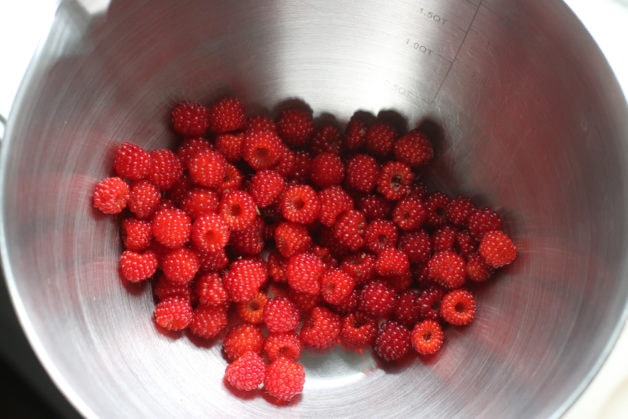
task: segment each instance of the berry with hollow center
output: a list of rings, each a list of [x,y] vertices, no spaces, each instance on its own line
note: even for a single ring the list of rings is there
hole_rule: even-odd
[[[395,206],[392,213],[392,219],[399,228],[403,230],[410,231],[419,229],[425,221],[428,215],[424,204],[420,199],[412,197],[407,197],[398,201]]]
[[[462,326],[470,324],[474,320],[476,309],[476,302],[474,296],[468,290],[458,289],[445,294],[441,300],[440,311],[441,316],[447,323],[458,326]]]
[[[350,349],[357,350],[368,347],[373,344],[376,336],[378,327],[376,318],[359,311],[355,311],[348,314],[343,317],[339,337],[341,343],[346,347]]]
[[[444,341],[444,333],[441,326],[436,320],[424,320],[414,325],[411,334],[411,340],[412,346],[416,352],[422,355],[433,355],[441,349]]]
[[[371,222],[368,226],[365,233],[365,240],[367,248],[373,253],[378,254],[388,247],[396,247],[398,239],[398,234],[396,226],[389,220],[378,219]]]
[[[257,216],[257,210],[252,197],[246,192],[242,190],[235,190],[224,193],[220,202],[218,212],[225,222],[231,231],[236,231],[245,229],[253,224]]]
[[[191,229],[191,242],[199,250],[210,253],[215,252],[226,247],[230,237],[230,232],[229,228],[221,216],[214,214],[207,214],[199,217],[194,220]]]
[[[249,166],[255,170],[261,170],[270,169],[278,163],[281,156],[284,146],[281,140],[274,131],[265,130],[245,131],[242,148],[242,158]]]
[[[321,286],[321,295],[324,301],[330,304],[335,305],[341,304],[346,299],[347,299],[352,292],[355,286],[355,280],[349,275],[340,269],[337,268],[329,270],[323,274],[320,280]]]
[[[240,318],[245,322],[253,324],[258,324],[262,323],[264,319],[263,316],[264,308],[268,300],[267,295],[262,292],[257,292],[253,297],[246,301],[243,301],[236,304],[236,310]]]
[[[303,224],[308,224],[312,223],[318,219],[320,212],[320,201],[315,190],[310,185],[297,184],[287,188],[282,195],[279,202],[281,214],[286,220]]]
[[[283,333],[272,333],[267,336],[264,342],[263,350],[267,358],[271,362],[280,357],[285,357],[294,361],[296,361],[300,358],[301,352],[301,343],[298,336],[295,332],[287,332]]]
[[[425,205],[427,210],[427,224],[434,228],[442,227],[448,223],[447,214],[447,210],[450,200],[448,196],[440,192],[436,192],[428,196],[425,201]]]
[[[384,164],[380,172],[377,183],[377,191],[387,199],[394,201],[398,200],[408,195],[410,191],[410,187],[414,179],[414,174],[409,166],[403,163],[396,161],[390,161]]]

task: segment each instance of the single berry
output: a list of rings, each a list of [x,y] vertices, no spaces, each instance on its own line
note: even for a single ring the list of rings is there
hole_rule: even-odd
[[[219,205],[218,212],[225,222],[231,231],[236,231],[245,229],[253,224],[257,216],[257,212],[255,204],[252,197],[246,192],[242,190],[234,190],[223,194]]]
[[[183,102],[176,105],[171,112],[172,124],[175,131],[183,137],[189,137],[202,136],[207,130],[209,126],[209,110],[204,106],[199,104],[188,102]]]
[[[263,316],[266,327],[271,333],[278,333],[294,331],[297,327],[299,323],[299,311],[292,301],[286,297],[281,296],[279,297],[274,297],[269,299],[264,307]]]
[[[367,151],[374,156],[383,157],[388,155],[391,151],[396,137],[396,133],[393,127],[382,121],[376,122],[367,129],[365,136],[365,142]]]
[[[133,218],[125,218],[121,224],[121,236],[125,250],[129,250],[138,252],[147,249],[150,245],[152,237],[152,231],[151,222],[140,220]]]
[[[309,149],[313,156],[323,153],[331,153],[337,155],[340,153],[342,146],[342,137],[340,132],[336,126],[332,124],[327,124],[316,130],[309,145]]]
[[[223,284],[230,297],[231,301],[236,302],[248,301],[255,295],[266,281],[267,277],[267,273],[265,264],[260,258],[242,258],[231,262],[230,266],[223,276]]]
[[[428,196],[425,201],[425,205],[427,210],[427,224],[434,228],[442,227],[448,223],[447,214],[447,210],[450,200],[448,196],[440,192],[436,192]]]
[[[474,320],[476,309],[476,304],[475,299],[469,291],[462,289],[457,289],[445,294],[441,300],[440,311],[441,316],[447,323],[458,326],[462,326],[470,324]]]
[[[244,105],[236,97],[226,97],[218,101],[210,107],[208,113],[209,129],[215,133],[224,133],[241,129],[244,125],[245,121],[245,112]]]
[[[175,248],[183,246],[189,240],[191,231],[191,221],[188,215],[182,210],[174,208],[166,208],[157,211],[154,216],[152,222],[152,231],[154,239],[159,243],[169,248]]]
[[[289,258],[297,254],[305,252],[312,246],[312,239],[309,232],[306,227],[301,224],[290,222],[281,222],[274,228],[274,236],[275,246],[280,255],[284,258]]]
[[[325,264],[319,257],[310,252],[306,252],[291,256],[286,267],[286,276],[289,286],[293,289],[300,292],[311,294],[317,294],[320,290],[320,280],[325,270]]]
[[[411,349],[411,333],[409,329],[397,322],[393,321],[387,321],[380,326],[374,344],[374,349],[377,355],[385,361],[390,362],[399,360],[408,354]]]
[[[414,174],[409,166],[403,163],[395,161],[390,161],[384,164],[380,172],[377,183],[377,191],[387,199],[394,201],[398,200],[408,195],[410,191],[410,187],[414,179]]]
[[[286,357],[278,357],[267,366],[263,384],[265,392],[274,398],[282,402],[287,402],[291,400],[296,396],[302,392],[305,380],[305,371],[302,365]]]
[[[198,137],[192,138],[187,138],[183,140],[177,148],[175,153],[179,159],[182,167],[187,168],[189,164],[190,159],[196,154],[200,151],[213,149],[212,144],[206,138]]]
[[[311,172],[311,163],[312,159],[305,151],[301,150],[295,152],[293,157],[294,161],[293,163],[291,172],[288,178],[295,180],[298,183],[306,183],[309,181]]]
[[[357,154],[350,158],[347,163],[346,172],[346,181],[348,186],[358,191],[365,193],[371,192],[377,183],[380,168],[376,160],[372,156],[364,154]]]
[[[282,195],[279,201],[281,213],[286,220],[303,224],[308,224],[312,223],[318,219],[320,212],[320,201],[316,192],[313,188],[308,185],[297,184],[287,188]]]
[[[312,159],[310,178],[313,184],[319,188],[324,188],[342,183],[345,175],[345,167],[339,155],[329,152],[324,152],[317,155]]]
[[[417,230],[410,232],[405,232],[400,235],[398,248],[406,254],[410,263],[413,264],[427,262],[432,254],[432,248],[430,236],[425,230]]]
[[[143,179],[147,177],[150,169],[150,154],[138,145],[128,142],[124,142],[116,148],[114,155],[113,167],[115,172],[119,177],[135,181]]]
[[[321,286],[321,295],[324,301],[333,305],[339,305],[346,299],[347,299],[352,292],[355,286],[355,280],[349,275],[340,269],[337,268],[329,270],[323,274],[320,280]]]
[[[357,350],[368,347],[373,344],[376,336],[378,327],[376,319],[364,313],[357,311],[345,315],[342,320],[341,330],[339,335],[340,341],[344,346],[350,349]]]
[[[394,319],[407,327],[411,328],[415,323],[421,319],[420,292],[414,289],[409,289],[400,293],[397,303],[394,310]]]
[[[192,225],[190,238],[193,245],[198,249],[202,251],[212,253],[225,248],[230,239],[230,232],[229,228],[221,216],[217,214],[206,214],[195,219]]]
[[[243,149],[244,135],[240,133],[236,134],[222,134],[217,136],[214,142],[216,150],[229,162],[234,163],[240,161],[243,155]]]
[[[367,248],[373,253],[378,254],[388,247],[396,247],[398,239],[397,227],[390,221],[381,219],[373,220],[368,226],[365,233],[365,239]]]
[[[410,231],[419,229],[425,221],[428,215],[425,206],[421,200],[413,197],[407,197],[398,201],[395,206],[392,213],[392,219],[399,228],[403,230]]]
[[[407,164],[413,168],[417,168],[425,164],[431,160],[434,154],[432,146],[426,135],[418,129],[415,129],[410,131],[396,140],[393,145],[393,152],[396,160],[400,161]]]
[[[242,155],[243,159],[249,166],[255,170],[259,170],[270,169],[278,163],[282,153],[283,145],[281,140],[274,131],[265,130],[261,131],[247,131],[244,135],[242,150]]]
[[[233,388],[240,391],[251,391],[256,389],[263,383],[266,371],[266,366],[262,357],[254,351],[247,351],[240,357],[226,366],[224,380]]]
[[[276,131],[276,127],[275,123],[272,119],[262,115],[253,115],[249,117],[245,118],[244,131],[262,131],[266,130],[271,131]]]
[[[339,315],[322,306],[317,306],[311,310],[305,319],[300,331],[299,336],[301,341],[304,346],[315,350],[322,351],[332,348],[336,342],[340,332],[341,326],[341,319]]]
[[[251,177],[251,181],[249,187],[249,192],[258,207],[261,208],[269,206],[278,201],[278,200],[285,188],[286,184],[284,179],[276,170],[262,170],[257,172]]]
[[[420,317],[424,319],[438,320],[440,317],[440,306],[442,298],[445,292],[442,288],[435,286],[429,286],[421,291],[418,299],[418,303],[420,311]]]
[[[296,153],[285,145],[281,145],[279,153],[279,160],[277,164],[273,166],[273,169],[285,179],[295,179],[297,176],[298,167],[297,169],[297,153]],[[307,176],[303,176],[299,182],[304,182],[308,179]],[[309,175],[309,170],[307,172]]]
[[[150,157],[150,168],[147,179],[149,181],[159,189],[163,191],[169,190],[183,174],[183,169],[179,159],[171,149],[162,149],[153,150],[149,153]]]
[[[348,123],[345,129],[344,136],[344,148],[349,151],[354,152],[362,150],[366,143],[366,133],[368,128],[375,119],[375,116],[366,112],[360,111],[353,114]]]
[[[331,186],[322,190],[318,194],[319,199],[321,204],[319,222],[327,227],[331,227],[335,222],[338,216],[345,211],[350,210],[354,208],[354,202],[350,195],[340,186]]]
[[[263,316],[264,308],[269,298],[262,292],[257,292],[253,297],[246,301],[243,301],[236,304],[236,310],[241,320],[247,323],[254,324],[258,324],[262,323],[264,319]]]
[[[277,131],[286,144],[292,147],[298,147],[303,146],[306,144],[313,134],[314,130],[313,120],[311,111],[305,109],[293,108],[282,111],[279,115],[276,123],[277,127]]]
[[[180,283],[188,283],[194,278],[200,267],[200,263],[196,252],[186,247],[180,247],[169,252],[162,258],[160,266],[164,274],[169,281]]]
[[[357,209],[363,212],[369,222],[376,219],[386,219],[390,218],[392,211],[392,203],[382,196],[377,194],[368,194],[370,195],[365,195],[359,198],[357,202]]]
[[[453,251],[455,250],[457,231],[452,227],[447,225],[438,229],[432,234],[433,248],[433,252],[437,253],[445,251]]]
[[[234,165],[230,163],[225,166],[225,175],[221,184],[219,188],[223,193],[243,189],[244,176],[240,170]]]
[[[265,225],[261,217],[256,217],[252,225],[242,230],[234,231],[231,234],[229,244],[233,253],[239,256],[252,256],[259,255],[262,251],[265,245],[264,232]]]
[[[169,281],[164,275],[159,275],[153,283],[153,293],[158,302],[159,301],[171,297],[179,297],[189,301],[191,301],[192,295],[192,291],[189,283],[183,284]]]
[[[154,313],[154,320],[159,326],[167,330],[174,331],[179,331],[185,329],[190,323],[193,316],[192,307],[189,300],[181,297],[176,296],[165,298],[155,304]]]
[[[493,230],[485,233],[482,238],[480,243],[479,250],[480,255],[484,258],[488,265],[494,268],[500,268],[513,262],[517,256],[517,249],[515,245],[507,234],[500,230]]]
[[[436,320],[424,320],[416,324],[413,328],[411,334],[411,342],[412,346],[416,352],[422,355],[432,355],[439,351],[443,344],[444,340],[444,333],[441,325]]]
[[[462,257],[453,251],[444,251],[433,255],[427,263],[428,274],[429,278],[446,288],[453,289],[461,287],[464,283],[466,278],[465,263]]]
[[[341,269],[354,278],[356,284],[360,284],[369,281],[374,278],[375,268],[375,256],[364,252],[353,254],[344,258],[341,264]]]
[[[267,336],[264,342],[263,349],[264,352],[269,361],[272,362],[279,357],[285,357],[294,361],[296,361],[300,358],[301,352],[301,343],[298,336],[295,332],[286,332],[284,333],[272,333]]]
[[[223,339],[223,352],[228,362],[232,362],[239,358],[247,352],[252,351],[258,354],[261,354],[264,342],[264,337],[260,328],[251,324],[243,323],[231,327]]]
[[[211,306],[199,305],[194,309],[191,321],[188,326],[188,329],[194,336],[205,339],[211,339],[219,335],[228,326],[228,315],[227,308],[223,306]]]
[[[492,275],[494,271],[494,268],[487,264],[483,257],[477,253],[473,253],[467,258],[466,269],[466,274],[469,279],[475,282],[483,282],[489,279]]]
[[[213,150],[200,150],[189,159],[188,166],[189,175],[193,182],[198,185],[209,188],[217,188],[221,186],[226,173],[227,160],[218,152]]]
[[[125,280],[131,282],[139,282],[148,279],[154,275],[158,266],[158,261],[155,252],[149,250],[142,252],[137,252],[126,250],[121,253],[119,265],[121,277]]]
[[[482,209],[477,209],[471,213],[467,221],[468,230],[476,240],[480,241],[485,233],[494,230],[502,230],[503,226],[503,222],[500,216],[494,211],[488,208],[484,208]]]
[[[199,187],[194,187],[188,191],[182,200],[180,208],[184,210],[190,217],[193,220],[207,214],[212,214],[217,211],[220,201],[218,193],[210,189]]]
[[[130,211],[139,219],[146,219],[153,215],[160,204],[161,200],[161,194],[158,188],[148,181],[139,181],[131,187],[127,204]]]
[[[450,200],[448,204],[445,209],[445,213],[450,223],[456,226],[463,226],[467,221],[471,213],[475,210],[475,206],[473,204],[470,199],[462,196],[457,196]]]
[[[386,317],[393,312],[397,299],[397,294],[394,289],[381,280],[374,280],[364,285],[360,293],[359,310],[375,317]]]
[[[375,264],[375,271],[382,276],[391,276],[400,275],[408,273],[410,266],[407,256],[404,252],[393,247],[385,247],[378,255]]]
[[[127,201],[129,200],[130,190],[128,184],[122,179],[118,177],[110,177],[102,180],[95,187],[93,195],[93,206],[105,214],[119,214],[127,205]]]
[[[218,273],[212,272],[198,276],[194,283],[194,291],[200,304],[208,306],[226,306],[229,301],[229,297],[227,291],[222,283],[222,279]]]
[[[348,210],[338,216],[335,223],[332,228],[334,238],[341,244],[349,249],[350,251],[355,252],[364,246],[366,242],[365,237],[367,226],[366,217],[361,211],[355,210]]]

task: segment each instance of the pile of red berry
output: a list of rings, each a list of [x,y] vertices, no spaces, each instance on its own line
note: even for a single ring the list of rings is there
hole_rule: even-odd
[[[493,209],[476,206],[470,199],[429,190],[416,173],[434,157],[431,141],[419,128],[401,133],[388,120],[357,111],[343,130],[333,124],[316,125],[309,107],[296,105],[280,112],[274,120],[260,115],[248,116],[238,98],[228,97],[208,106],[182,102],[172,109],[172,127],[180,138],[177,148],[147,151],[127,141],[116,147],[113,163],[114,176],[103,179],[95,187],[92,204],[105,214],[118,214],[123,248],[119,263],[121,279],[132,282],[151,281],[155,298],[154,322],[167,331],[184,331],[203,339],[221,339],[226,360],[225,383],[235,390],[249,391],[261,388],[276,401],[289,401],[302,390],[306,375],[298,361],[302,350],[328,351],[337,344],[357,352],[371,347],[378,358],[391,363],[414,352],[424,357],[438,352],[444,341],[444,327],[468,325],[474,318],[477,304],[468,284],[485,281],[499,268],[515,261],[518,250],[503,229],[503,221]]]

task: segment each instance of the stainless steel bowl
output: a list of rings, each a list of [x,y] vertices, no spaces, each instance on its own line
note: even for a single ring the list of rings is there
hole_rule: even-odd
[[[343,2],[327,1],[183,1],[113,0],[101,14],[80,6],[88,2],[62,2],[45,42],[38,51],[19,94],[2,146],[0,247],[8,286],[18,315],[34,349],[58,386],[83,415],[109,417],[287,416],[292,417],[543,417],[560,415],[577,398],[603,362],[624,320],[627,294],[628,112],[625,100],[605,60],[587,32],[562,2],[543,0],[416,0]],[[157,333],[151,320],[152,302],[149,288],[127,290],[118,279],[116,262],[120,250],[115,223],[92,212],[89,199],[95,182],[108,174],[112,144],[129,139],[149,149],[173,144],[167,125],[168,108],[180,98],[208,102],[226,93],[237,94],[255,111],[268,110],[286,97],[304,98],[317,113],[330,112],[345,120],[356,110],[393,109],[407,116],[409,127],[426,120],[441,130],[435,165],[439,185],[452,193],[464,193],[499,209],[520,246],[520,259],[480,292],[477,321],[467,329],[450,331],[444,352],[428,363],[417,361],[401,368],[382,368],[370,358],[339,352],[304,359],[308,373],[304,394],[297,403],[278,408],[261,397],[244,400],[233,397],[220,381],[225,364],[218,347],[210,347]]]

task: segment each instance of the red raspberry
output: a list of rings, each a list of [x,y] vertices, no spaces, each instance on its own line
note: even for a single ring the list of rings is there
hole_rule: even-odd
[[[155,304],[154,313],[154,320],[159,326],[167,330],[174,331],[179,331],[185,329],[190,323],[192,319],[192,308],[189,299],[176,296],[165,298]]]
[[[340,157],[336,154],[325,152],[317,155],[312,159],[310,179],[314,185],[321,189],[324,188],[342,183],[345,173],[344,165]]]
[[[433,246],[433,252],[437,253],[445,251],[453,251],[455,247],[456,241],[457,231],[452,227],[447,225],[440,228],[435,231],[432,236]]]
[[[449,289],[453,289],[461,287],[465,281],[465,263],[461,256],[452,251],[446,251],[434,254],[427,264],[428,274],[430,279]]]
[[[230,236],[230,232],[229,228],[221,216],[214,214],[207,214],[199,217],[193,222],[190,236],[192,244],[198,249],[205,252],[212,253],[224,248],[228,243]]]
[[[319,257],[309,252],[294,255],[290,258],[286,267],[286,275],[287,281],[291,288],[297,291],[310,294],[317,294],[320,290],[320,280],[325,270],[325,264]]]
[[[376,254],[379,253],[388,247],[396,247],[398,238],[398,234],[396,226],[391,221],[379,219],[380,220],[373,220],[368,226],[365,233],[365,237],[366,245],[370,251]]]
[[[477,242],[467,230],[464,230],[456,232],[455,247],[458,251],[463,257],[468,257],[473,253],[477,252],[478,244]]]
[[[447,323],[458,326],[468,325],[472,322],[475,316],[476,308],[476,304],[475,299],[469,291],[462,289],[458,289],[449,292],[443,296],[440,307],[440,312],[441,316]]]
[[[466,265],[466,274],[469,279],[475,282],[484,282],[492,276],[493,272],[493,268],[489,266],[481,255],[477,253],[473,253],[468,257]]]
[[[332,228],[334,238],[341,244],[346,247],[351,251],[355,252],[356,251],[365,245],[365,237],[367,225],[365,216],[361,211],[355,210],[348,210],[339,215],[335,223]]]
[[[439,351],[443,344],[444,340],[444,333],[440,324],[436,321],[427,319],[416,324],[412,330],[411,335],[411,340],[412,346],[416,352],[422,355],[432,355]]]
[[[310,311],[304,322],[299,334],[300,340],[305,347],[320,351],[328,350],[334,346],[340,333],[341,325],[341,319],[339,315],[326,308],[321,306],[317,306]]]
[[[382,121],[377,121],[367,129],[365,136],[366,149],[370,154],[381,157],[387,156],[391,152],[396,136],[396,132],[390,125]]]
[[[229,243],[234,254],[241,256],[252,256],[259,255],[262,251],[265,245],[264,238],[264,231],[265,225],[263,221],[260,217],[256,217],[252,225],[242,230],[232,232]]]
[[[373,344],[377,333],[377,320],[373,317],[361,312],[357,311],[348,314],[343,318],[339,337],[342,344],[349,349],[359,350]]]
[[[262,357],[253,351],[247,351],[240,357],[231,363],[227,365],[224,376],[226,383],[236,390],[243,391],[251,391],[256,389],[263,383],[266,371],[266,366]]]
[[[157,211],[154,216],[152,222],[152,230],[153,236],[157,242],[169,248],[175,248],[183,246],[190,239],[191,225],[191,221],[188,215],[182,210],[174,208],[165,208]]]
[[[292,288],[288,288],[288,292],[287,295],[290,299],[297,307],[300,313],[307,313],[311,311],[314,307],[322,303],[322,298],[321,300],[320,294],[315,294],[305,293],[297,291]]]
[[[312,158],[304,151],[296,151],[294,154],[294,161],[290,178],[294,180],[299,183],[306,183],[309,181],[311,172],[311,164]]]
[[[248,301],[255,295],[266,281],[267,277],[267,273],[265,264],[260,258],[243,258],[233,261],[223,276],[223,284],[230,297],[231,301],[236,302]]]
[[[275,297],[269,299],[264,307],[263,316],[266,327],[271,333],[278,333],[294,331],[297,327],[299,323],[299,311],[293,302],[288,297],[281,296]]]
[[[442,298],[445,293],[441,287],[431,286],[422,290],[418,298],[418,302],[421,318],[435,320],[439,320],[440,306]]]
[[[344,148],[350,151],[356,152],[364,148],[366,141],[366,133],[369,126],[375,120],[375,116],[363,111],[358,111],[352,115],[345,129],[344,137]]]
[[[102,180],[96,185],[93,195],[93,206],[105,214],[119,214],[127,205],[127,201],[129,200],[130,190],[128,184],[122,179],[118,177],[110,177]]]
[[[268,256],[267,265],[268,270],[268,274],[271,280],[276,283],[283,283],[287,282],[286,271],[288,259],[279,254],[277,250],[271,250]]]
[[[357,154],[350,158],[347,163],[346,172],[346,179],[348,186],[358,191],[366,193],[371,192],[377,183],[380,168],[376,160],[371,156],[364,154]]]
[[[462,196],[457,196],[450,200],[448,204],[445,209],[446,216],[450,223],[456,226],[463,226],[466,222],[470,215],[475,209],[473,204],[470,199]]]
[[[190,301],[192,297],[192,293],[191,289],[190,284],[184,284],[172,282],[168,280],[164,275],[159,275],[153,284],[153,293],[157,301],[165,299],[171,297],[179,297],[184,299]]]
[[[413,264],[427,262],[432,254],[431,242],[429,234],[423,230],[416,230],[418,231],[405,232],[400,235],[398,248],[406,254],[410,263]]]
[[[386,219],[390,218],[392,211],[392,206],[390,202],[380,195],[370,194],[369,195],[365,195],[360,198],[357,203],[357,209],[363,212],[369,221],[377,219]]]
[[[224,249],[221,249],[215,252],[209,252],[199,251],[198,254],[201,268],[199,269],[204,272],[217,272],[222,270],[226,268],[229,264],[229,260]]]
[[[228,162],[235,163],[242,159],[243,153],[244,134],[221,134],[216,137],[214,144],[216,149]]]
[[[251,324],[244,323],[233,326],[227,333],[223,340],[223,352],[228,362],[232,362],[244,355],[246,352],[251,351],[258,354],[261,354],[264,342],[264,337],[260,328]]]
[[[378,255],[375,264],[375,271],[382,276],[392,276],[405,274],[409,271],[410,265],[406,254],[403,252],[393,247],[386,247]]]
[[[312,239],[306,227],[300,224],[289,222],[281,222],[276,227],[274,231],[274,238],[277,251],[285,258],[289,258],[294,255],[307,251],[312,246]]]
[[[161,262],[160,266],[167,279],[172,282],[183,283],[188,283],[194,278],[200,267],[198,257],[194,251],[185,247],[180,247],[180,248],[172,250],[165,255]]]
[[[375,257],[370,254],[362,252],[363,253],[357,253],[344,258],[341,264],[341,269],[354,278],[356,284],[360,284],[370,280],[373,278],[375,270]]]
[[[183,174],[183,169],[179,160],[172,150],[168,149],[158,149],[150,152],[150,168],[147,179],[149,181],[159,189],[163,191],[169,190]]]
[[[483,236],[480,243],[479,250],[480,255],[484,258],[488,265],[494,268],[500,268],[513,262],[517,256],[517,249],[515,245],[507,234],[500,230],[487,231]]]
[[[124,142],[116,148],[114,155],[113,167],[115,172],[119,177],[131,180],[141,180],[147,177],[150,169],[150,156],[148,152],[143,149],[138,145],[128,142]]]
[[[157,187],[147,181],[139,181],[131,187],[128,200],[128,208],[137,218],[146,219],[150,217],[157,209],[161,201],[161,194]]]
[[[194,283],[194,290],[200,304],[208,306],[224,306],[228,305],[229,297],[227,292],[218,273],[206,273],[206,274],[199,276]]]
[[[244,128],[245,131],[262,131],[266,130],[271,131],[276,131],[277,128],[275,123],[272,119],[262,115],[253,115],[245,119],[245,123]]]
[[[183,102],[176,105],[171,112],[172,122],[174,130],[183,137],[189,137],[202,136],[207,130],[209,126],[209,109],[199,104],[188,102]]]
[[[308,185],[297,184],[287,188],[282,195],[279,202],[282,215],[286,220],[303,224],[308,224],[312,223],[318,219],[320,212],[320,201],[316,192],[313,188]]]
[[[215,133],[224,133],[241,129],[244,125],[245,121],[245,112],[244,105],[236,97],[226,97],[218,101],[209,108],[208,117],[210,130]]]
[[[422,226],[428,215],[425,206],[421,200],[413,197],[407,197],[398,201],[394,209],[393,208],[392,218],[396,225],[403,230],[409,231],[416,230]]]
[[[125,218],[121,224],[121,236],[125,250],[129,250],[138,252],[147,249],[150,245],[152,236],[152,232],[151,222],[140,220],[133,218]]]
[[[246,229],[254,223],[257,216],[257,212],[255,204],[252,197],[246,192],[242,190],[235,190],[224,193],[219,206],[218,211],[227,225],[232,231],[236,231]]]
[[[394,289],[393,289],[382,280],[375,280],[367,283],[362,289],[360,295],[359,310],[375,317],[386,317],[393,312],[397,299],[397,295]]]
[[[139,282],[148,279],[154,275],[158,266],[158,261],[155,252],[149,250],[142,252],[137,252],[126,250],[122,252],[120,259],[120,272],[122,279],[131,282]]]
[[[315,132],[309,146],[309,150],[314,156],[323,153],[330,153],[337,155],[340,153],[342,145],[342,137],[337,127],[331,124],[327,124],[315,131]]]
[[[259,324],[264,321],[263,314],[265,305],[267,304],[268,298],[263,292],[257,292],[252,298],[247,301],[243,301],[236,304],[236,310],[240,318],[245,322],[252,324]]]
[[[408,354],[411,349],[411,331],[404,326],[394,321],[387,321],[383,323],[378,331],[374,344],[374,349],[377,355],[385,361],[389,362],[399,360]]]
[[[434,228],[438,228],[447,224],[447,208],[451,199],[444,194],[439,192],[437,192],[430,195],[426,198],[425,204],[427,211],[427,223]]]
[[[410,328],[418,321],[421,319],[420,292],[414,289],[409,289],[400,293],[397,303],[394,310],[394,319],[400,323]]]
[[[266,207],[278,201],[286,185],[284,179],[277,171],[271,170],[262,170],[256,172],[251,178],[251,182],[249,187],[249,191],[251,196],[259,208]]]
[[[181,203],[181,208],[194,220],[203,215],[212,214],[216,212],[218,208],[220,200],[219,199],[219,195],[214,191],[200,187],[195,187],[187,192]]]
[[[333,305],[338,305],[348,298],[355,286],[355,280],[349,275],[340,269],[337,268],[329,270],[323,274],[320,280],[321,286],[321,295],[324,301]]]
[[[388,161],[381,169],[377,183],[377,191],[387,199],[395,201],[400,199],[408,195],[410,191],[410,187],[414,179],[414,174],[410,168],[410,167],[403,163],[395,161]]]
[[[312,136],[314,131],[313,119],[311,111],[303,109],[294,108],[292,109],[287,109],[281,112],[277,120],[277,131],[286,144],[292,147],[297,147],[304,146]]]
[[[279,161],[273,168],[276,172],[280,174],[284,179],[293,179],[296,177],[296,173],[298,169],[296,166],[297,160],[297,156],[295,152],[287,147],[288,146],[283,145],[280,149],[280,154]],[[304,178],[298,182],[304,183],[307,179],[307,177],[302,177]]]
[[[194,336],[205,339],[211,339],[219,335],[228,326],[228,317],[227,308],[223,306],[210,306],[198,305],[193,312],[192,319],[188,325],[188,329]]]
[[[426,135],[417,129],[414,129],[399,138],[394,142],[393,149],[395,159],[404,163],[413,168],[417,168],[425,164],[431,160],[433,156],[433,149],[431,144]]]
[[[228,163],[225,167],[225,175],[219,189],[224,193],[229,191],[242,189],[242,186],[244,181],[244,177],[238,168],[232,164]]]
[[[227,162],[223,156],[216,151],[210,150],[201,150],[189,158],[188,169],[191,179],[195,184],[209,188],[216,188],[220,187],[226,174],[226,168]]]
[[[503,226],[503,222],[500,216],[494,211],[488,208],[474,210],[467,220],[468,230],[476,240],[480,241],[486,232],[496,230],[502,230]]]
[[[339,214],[343,212],[354,208],[353,198],[340,186],[331,186],[317,193],[321,204],[320,215],[319,219],[320,223],[327,227],[331,227],[335,222]]]
[[[304,367],[296,362],[285,357],[278,357],[267,367],[263,383],[265,392],[274,398],[281,402],[288,402],[303,391],[303,387],[305,380],[305,374]]]
[[[242,150],[242,155],[243,159],[249,166],[255,170],[259,170],[270,169],[279,162],[279,160],[282,155],[283,145],[281,140],[274,131],[247,131],[244,136]]]
[[[298,336],[295,332],[288,332],[284,333],[271,333],[266,338],[263,347],[264,352],[269,361],[272,362],[279,357],[285,357],[294,361],[296,361],[300,358],[301,350],[301,343]]]
[[[210,142],[205,138],[199,137],[194,138],[187,138],[183,140],[176,150],[176,154],[180,161],[182,167],[187,168],[189,164],[189,160],[197,153],[202,150],[212,150],[212,146]]]

